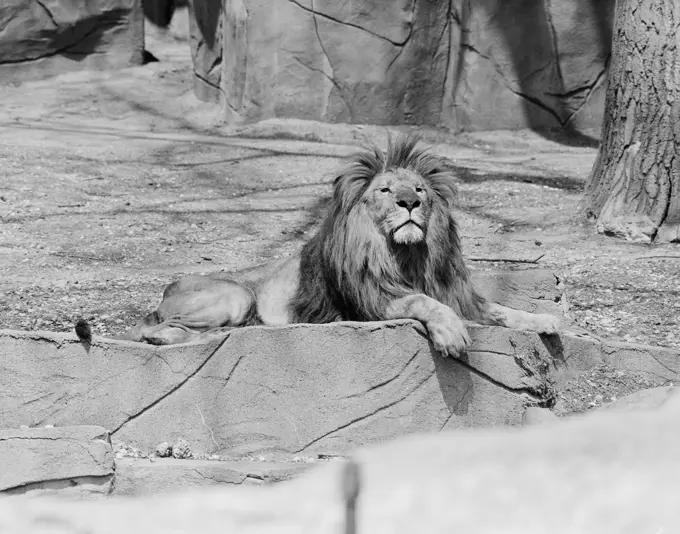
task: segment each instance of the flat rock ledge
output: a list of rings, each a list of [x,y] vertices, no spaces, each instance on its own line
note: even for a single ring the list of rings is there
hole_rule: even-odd
[[[548,404],[554,395],[551,379],[553,359],[545,344],[537,334],[500,328],[470,327],[474,343],[466,357],[447,360],[431,349],[423,326],[411,320],[374,323],[337,323],[329,325],[294,325],[280,328],[254,327],[232,330],[225,337],[208,342],[165,347],[99,339],[85,346],[72,334],[0,331],[0,352],[5,370],[0,377],[0,428],[99,424],[110,431],[112,438],[149,452],[162,442],[187,441],[194,453],[218,454],[224,458],[265,453],[268,459],[297,455],[344,454],[359,446],[416,432],[437,431],[460,427],[520,424],[526,406]]]
[[[262,455],[268,460],[288,459],[294,456],[345,455],[357,447],[419,432],[436,432],[457,428],[521,424],[527,406],[550,406],[559,383],[601,362],[674,380],[680,375],[680,357],[677,352],[651,347],[601,342],[575,335],[548,336],[496,327],[470,326],[473,343],[468,354],[460,359],[443,358],[431,348],[421,323],[403,320],[386,322],[241,328],[208,342],[163,347],[94,338],[92,344],[82,344],[74,334],[0,331],[0,357],[4,367],[0,377],[0,428],[97,425],[107,429],[115,440],[151,453],[160,442],[185,440],[196,454],[218,454],[223,458]]]
[[[328,462],[306,461],[268,462],[250,458],[228,461],[163,458],[114,458],[110,436],[105,429],[95,426],[71,426],[65,427],[24,428],[0,430],[0,456],[3,466],[0,472],[0,495],[9,496],[24,495],[37,496],[56,495],[79,498],[99,498],[115,496],[136,496],[158,494],[190,487],[202,487],[218,485],[250,486],[275,483],[291,479],[308,468]]]
[[[6,495],[59,493],[78,497],[99,495],[104,496],[110,492],[114,471],[114,460],[109,434],[100,426],[79,426],[78,427],[44,428],[0,429],[0,492]]]
[[[194,487],[206,487],[219,485],[238,486],[256,486],[277,483],[291,479],[319,463],[308,463],[252,461],[245,459],[238,461],[221,461],[159,458],[152,460],[146,459],[124,458],[115,460],[115,479],[110,495],[133,496],[154,495]]]

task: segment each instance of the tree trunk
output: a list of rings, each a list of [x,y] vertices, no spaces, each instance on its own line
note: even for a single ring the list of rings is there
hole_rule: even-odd
[[[585,203],[588,215],[597,218],[597,232],[640,242],[680,242],[680,2],[676,0],[617,0],[616,5],[612,51],[601,145],[586,188]]]

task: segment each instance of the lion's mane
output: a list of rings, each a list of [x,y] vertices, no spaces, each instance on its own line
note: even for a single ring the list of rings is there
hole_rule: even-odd
[[[477,320],[483,299],[472,289],[468,270],[463,260],[457,226],[452,214],[457,189],[452,169],[441,159],[417,146],[418,137],[404,135],[395,141],[389,140],[386,153],[376,147],[353,156],[343,171],[335,178],[333,194],[328,212],[319,230],[303,248],[301,255],[299,286],[290,306],[294,322],[327,323],[341,319],[363,321],[384,320],[386,307],[391,300],[415,293],[422,293],[449,306],[463,318]],[[434,202],[424,242],[413,245],[394,245],[379,231],[361,198],[375,176],[384,172],[401,168],[408,169],[418,174],[427,182],[434,193]]]

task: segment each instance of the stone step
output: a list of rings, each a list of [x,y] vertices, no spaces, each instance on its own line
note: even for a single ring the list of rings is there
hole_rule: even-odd
[[[7,495],[29,494],[36,495],[57,493],[80,497],[104,497],[111,491],[114,474],[114,457],[108,432],[104,428],[95,426],[72,426],[59,428],[40,428],[0,429],[0,493]]]
[[[115,460],[115,477],[110,495],[140,496],[162,493],[190,487],[202,487],[220,485],[241,486],[269,484],[291,479],[316,464],[315,463],[297,462],[267,462],[243,460],[224,461],[160,458],[152,460],[148,459],[124,458]]]

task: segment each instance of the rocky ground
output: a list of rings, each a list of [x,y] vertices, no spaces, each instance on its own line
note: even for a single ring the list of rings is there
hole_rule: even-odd
[[[69,331],[78,317],[90,318],[98,335],[119,333],[157,305],[164,286],[185,273],[225,271],[245,280],[264,263],[296,251],[318,224],[339,161],[365,139],[385,140],[384,128],[277,121],[246,127],[220,126],[217,107],[197,102],[193,96],[188,43],[181,25],[167,33],[151,32],[148,48],[161,61],[115,73],[77,73],[17,86],[0,85],[0,222],[0,328]],[[473,269],[507,269],[531,267],[488,260],[541,258],[535,265],[552,269],[567,285],[573,321],[600,337],[680,349],[680,251],[677,246],[641,246],[594,234],[592,225],[581,216],[579,200],[597,149],[552,141],[532,132],[491,132],[461,135],[422,129],[425,139],[457,166],[460,179],[459,219],[466,253]],[[582,377],[563,393],[573,411],[582,411],[613,396],[648,386],[640,376],[618,376],[617,370],[599,370],[591,377]]]

